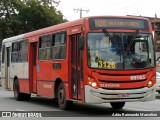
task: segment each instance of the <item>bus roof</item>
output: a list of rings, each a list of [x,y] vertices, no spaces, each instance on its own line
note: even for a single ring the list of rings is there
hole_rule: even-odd
[[[8,38],[5,39],[1,42],[3,43],[10,42],[18,40],[23,39],[24,34],[19,35]]]
[[[25,38],[27,38],[33,36],[44,34],[54,31],[59,31],[66,28],[76,26],[84,23],[84,21],[90,18],[105,18],[103,17],[110,18],[128,18],[139,19],[146,20],[148,21],[149,19],[143,17],[131,16],[88,16],[90,17],[85,17],[80,19],[69,22],[62,23],[57,25],[55,25],[48,27],[37,30],[30,32],[19,35],[13,37],[7,38],[3,40],[3,43],[13,41],[11,42]]]

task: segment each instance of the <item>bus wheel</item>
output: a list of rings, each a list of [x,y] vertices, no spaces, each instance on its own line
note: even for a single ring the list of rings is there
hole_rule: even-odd
[[[23,95],[24,94],[20,93],[19,87],[18,80],[15,80],[14,83],[14,97],[17,101],[21,101],[23,99]]]
[[[126,102],[112,102],[109,104],[113,107],[112,108],[116,109],[120,109],[124,107],[125,103]]]
[[[60,109],[64,110],[71,109],[71,107],[73,103],[74,102],[66,100],[66,94],[63,83],[61,82],[58,88],[58,104]]]

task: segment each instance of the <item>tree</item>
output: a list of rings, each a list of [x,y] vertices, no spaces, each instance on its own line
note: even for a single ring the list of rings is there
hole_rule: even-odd
[[[63,14],[54,7],[55,6],[59,4],[59,0],[58,2],[54,0],[1,0],[0,3],[0,40],[13,36],[21,34],[35,30],[50,26],[65,22],[68,20],[64,19],[63,18]]]

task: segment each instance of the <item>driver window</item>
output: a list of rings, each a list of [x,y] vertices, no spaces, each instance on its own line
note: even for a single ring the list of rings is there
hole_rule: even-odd
[[[102,39],[100,43],[100,48],[105,48],[110,47],[110,42],[109,37],[102,37]]]
[[[90,56],[90,61],[93,62],[97,62],[98,54],[98,45],[99,47],[98,43],[99,44],[98,40],[91,39],[87,41],[89,41],[88,45],[89,43],[89,49],[90,55],[89,58]]]

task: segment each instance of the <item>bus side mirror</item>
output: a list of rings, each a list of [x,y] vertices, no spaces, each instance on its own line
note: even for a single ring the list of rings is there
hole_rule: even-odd
[[[84,37],[82,36],[80,36],[78,40],[79,50],[84,50]]]

